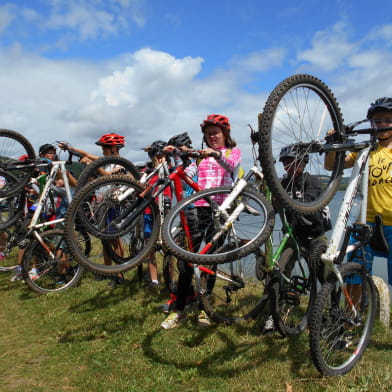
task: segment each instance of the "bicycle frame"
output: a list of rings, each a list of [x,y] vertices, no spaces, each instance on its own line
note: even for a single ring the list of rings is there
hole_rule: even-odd
[[[35,237],[51,257],[54,258],[55,256],[42,239],[38,230],[49,225],[53,225],[64,222],[64,218],[57,219],[49,221],[40,222],[41,213],[43,208],[50,193],[50,187],[54,182],[59,171],[61,171],[63,182],[64,180],[64,185],[68,202],[70,202],[72,198],[69,184],[67,176],[66,177],[65,161],[53,161],[50,173],[47,176],[45,185],[40,194],[36,207],[29,224],[27,227],[27,232],[22,239],[18,240],[18,244],[23,244],[32,235]],[[48,164],[38,164],[37,167],[46,166]],[[13,241],[10,241],[10,247],[14,246]]]

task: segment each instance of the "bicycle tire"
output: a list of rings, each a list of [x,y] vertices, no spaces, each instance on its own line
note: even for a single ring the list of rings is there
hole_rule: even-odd
[[[322,286],[314,304],[309,321],[309,338],[311,357],[314,364],[321,374],[328,376],[336,376],[346,374],[356,365],[363,355],[368,344],[376,315],[377,295],[372,279],[364,270],[360,264],[353,262],[340,265],[339,270],[345,283],[345,287],[351,295],[352,285],[347,284],[347,280],[355,274],[362,278],[362,285],[354,285],[360,287],[360,293],[361,298],[358,302],[356,308],[358,316],[353,316],[351,307],[345,300],[335,275],[331,274]]]
[[[29,141],[24,136],[17,132],[6,129],[0,129],[0,176],[4,177],[5,173],[13,177],[17,181],[5,181],[5,182],[0,189],[0,197],[15,195],[22,191],[22,190],[32,176],[35,167],[23,167],[23,163],[20,159],[24,157],[26,163],[35,159],[35,154],[34,149]]]
[[[137,237],[142,229],[139,225],[144,224],[143,217],[145,207],[137,213],[135,220],[125,227],[118,229],[109,227],[113,221],[114,215],[108,221],[104,220],[108,217],[111,208],[116,212],[120,213],[128,207],[140,202],[138,195],[146,188],[135,180],[123,175],[113,175],[99,178],[87,184],[75,197],[68,208],[65,220],[65,237],[72,255],[86,268],[101,275],[113,275],[128,271],[140,263],[153,247],[158,237],[160,224],[159,210],[153,199],[146,207],[150,208],[152,221],[151,225],[152,229],[150,237],[144,239],[143,246],[136,246],[128,251],[125,257],[117,257],[114,264],[104,264],[108,261],[105,247],[106,239],[117,243],[117,249],[122,249],[121,237]],[[76,234],[81,225],[88,234],[92,244],[92,251],[87,257],[83,251],[83,244],[79,244]],[[119,189],[120,193],[123,189],[128,189],[133,192],[124,201],[112,203],[112,197]]]
[[[245,257],[232,263],[217,266],[216,272],[217,277],[203,271],[200,276],[200,298],[203,309],[212,320],[220,324],[230,325],[241,321],[254,320],[268,302],[268,294],[265,293],[264,288],[256,276],[256,265],[261,254],[257,251]],[[220,280],[219,276],[225,277]]]
[[[241,258],[255,251],[267,238],[271,232],[274,224],[274,211],[272,206],[263,195],[249,188],[245,188],[233,201],[230,206],[229,214],[237,207],[244,207],[237,218],[228,225],[227,219],[222,216],[218,209],[219,205],[214,199],[220,202],[230,195],[232,188],[227,185],[198,192],[180,201],[165,218],[162,229],[162,238],[165,245],[177,258],[196,264],[220,264],[230,262]],[[189,248],[189,241],[186,241],[185,246],[175,240],[175,236],[178,231],[183,229],[181,217],[188,214],[187,220],[192,241],[198,236],[200,237],[200,227],[211,222],[208,242],[213,245],[210,249],[210,253],[203,253],[207,247],[205,241],[200,241],[202,251],[195,253]],[[204,203],[207,207],[205,219],[200,216],[200,207],[192,208],[199,203]],[[227,227],[226,234],[221,236],[216,242],[212,237],[221,232],[223,225]],[[196,210],[196,216],[192,213]]]
[[[297,74],[287,78],[277,85],[268,98],[264,107],[259,125],[259,156],[266,182],[277,202],[294,213],[311,214],[323,208],[332,199],[338,188],[343,172],[344,158],[345,152],[336,152],[335,166],[332,171],[327,171],[324,167],[324,154],[322,148],[325,143],[324,139],[329,129],[334,129],[336,137],[342,137],[345,132],[340,108],[333,94],[326,84],[314,76],[303,74]],[[299,189],[293,190],[290,180],[283,186],[281,181],[285,171],[279,157],[281,149],[294,143],[304,156],[297,158],[297,163],[304,159],[308,161],[304,170],[319,180],[322,190],[319,196],[312,200],[304,200],[298,197]]]
[[[315,275],[308,262],[302,254],[298,257],[295,250],[289,246],[282,253],[278,262],[281,275],[279,279],[272,285],[271,292],[271,310],[274,323],[277,329],[282,336],[289,336],[298,335],[306,329],[309,313],[316,296],[317,290],[315,279]]]
[[[42,244],[36,239],[32,239],[23,256],[22,263],[23,278],[27,286],[33,291],[39,294],[45,294],[51,292],[60,292],[76,286],[80,283],[84,270],[71,256],[67,249],[64,239],[64,232],[60,228],[39,233],[45,244],[52,252],[54,257],[50,256]],[[33,279],[29,272],[31,271],[33,267],[37,269],[38,277]],[[86,254],[89,249],[86,248]]]
[[[112,165],[121,166],[123,169],[121,174],[129,174],[136,179],[140,179],[140,172],[133,163],[125,158],[118,156],[104,156],[86,165],[86,166],[79,175],[77,185],[75,189],[75,194],[84,186],[93,179],[100,177],[102,176],[97,169],[104,168],[108,165]]]

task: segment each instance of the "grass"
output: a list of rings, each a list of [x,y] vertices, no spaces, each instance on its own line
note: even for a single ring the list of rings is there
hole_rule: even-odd
[[[165,316],[157,311],[157,306],[166,300],[165,294],[149,292],[139,288],[133,271],[126,273],[126,283],[113,289],[109,288],[106,281],[98,282],[86,275],[79,287],[62,293],[38,296],[28,290],[23,282],[9,283],[9,273],[0,273],[0,391],[5,392],[18,391],[121,392],[125,391],[194,392],[268,391],[281,392],[337,392],[392,391],[392,329],[386,330],[377,322],[369,347],[362,360],[349,374],[342,377],[328,378],[322,377],[313,366],[309,356],[307,333],[295,338],[283,339],[276,335],[264,336],[260,334],[262,320],[229,327],[219,326],[201,329],[190,320],[178,329],[166,331],[158,328]]]

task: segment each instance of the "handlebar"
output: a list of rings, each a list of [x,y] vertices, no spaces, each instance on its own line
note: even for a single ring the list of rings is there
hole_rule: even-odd
[[[56,141],[56,142],[60,148],[61,149],[64,151],[68,151],[68,160],[67,158],[66,164],[71,164],[74,156],[78,157],[79,159],[80,160],[84,155],[72,149],[71,150],[71,146],[69,143],[62,141]]]

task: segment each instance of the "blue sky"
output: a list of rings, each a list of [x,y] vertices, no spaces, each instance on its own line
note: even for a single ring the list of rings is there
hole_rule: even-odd
[[[122,154],[134,161],[146,159],[141,147],[157,139],[166,139],[177,133],[188,131],[197,147],[201,145],[200,122],[208,113],[221,113],[230,116],[234,136],[243,150],[244,160],[248,164],[250,151],[247,124],[257,125],[257,113],[261,111],[270,92],[281,80],[295,73],[309,73],[319,77],[330,86],[341,106],[345,120],[349,122],[363,118],[369,103],[379,96],[392,96],[392,6],[390,1],[338,0],[308,0],[269,2],[242,0],[195,1],[161,0],[20,0],[0,3],[0,126],[22,132],[31,140],[34,146],[61,139],[92,152],[100,153],[93,141],[108,130],[115,130],[126,136],[128,143]]]

